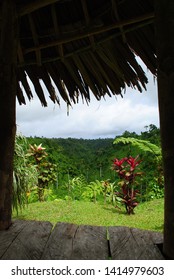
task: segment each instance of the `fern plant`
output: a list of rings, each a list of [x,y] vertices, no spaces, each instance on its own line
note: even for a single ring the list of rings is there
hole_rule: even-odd
[[[157,157],[161,157],[161,148],[147,140],[143,140],[130,137],[124,138],[126,137],[119,137],[114,140],[113,144],[117,144],[121,143],[126,144],[132,144],[130,145],[138,147],[141,151],[145,152],[149,152],[153,154]]]
[[[148,189],[149,194],[148,196],[150,196],[152,185],[151,183],[152,181],[155,189],[156,183],[160,189],[164,191],[164,178],[162,162],[162,155],[161,148],[147,140],[143,140],[131,137],[119,137],[115,139],[113,143],[116,144],[122,143],[125,144],[130,144],[133,146],[137,147],[144,155],[144,159],[143,159],[145,167],[146,169],[147,165],[153,165],[153,169],[152,167],[153,172],[148,172],[147,176],[142,179],[143,184],[148,186],[147,191]],[[151,155],[150,157],[148,156]],[[146,195],[147,196],[147,192]]]

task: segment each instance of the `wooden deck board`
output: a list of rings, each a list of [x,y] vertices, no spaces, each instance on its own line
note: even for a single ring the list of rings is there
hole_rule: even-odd
[[[24,227],[26,226],[27,222],[25,221],[15,221],[8,230],[0,231],[0,259],[1,259],[13,241]]]
[[[73,250],[72,259],[80,259],[89,260],[87,259],[94,260],[103,260],[108,259],[109,252],[108,247],[107,236],[106,229],[105,227],[93,226],[79,226],[76,232],[76,233],[73,244]]]
[[[64,223],[57,223],[54,229],[51,223],[47,222],[27,221],[22,221],[16,220],[8,230],[4,231],[0,231],[0,259],[12,260],[37,260],[41,259],[48,260],[103,260],[107,259],[130,260],[155,260],[164,259],[157,245],[163,243],[163,236],[161,233],[138,229],[118,226],[110,227],[79,225]]]
[[[52,227],[52,223],[47,222],[28,221],[16,237],[3,255],[1,259],[16,260],[36,260],[40,259],[44,249],[47,241],[50,235]]]
[[[59,260],[64,259],[62,260],[71,259],[72,251],[72,245],[74,236],[78,226],[73,224],[57,223],[50,237],[43,254],[41,258],[44,259]]]
[[[58,223],[55,227],[43,254],[42,259],[70,259],[74,260],[83,259],[83,260],[88,259],[107,259],[108,255],[108,249],[106,237],[106,228],[102,227],[86,226],[79,226],[71,224],[62,223]]]
[[[108,231],[109,231],[109,241],[110,245],[111,257],[112,259],[127,260],[155,260],[164,259],[160,251],[157,246],[154,242],[157,238],[157,234],[154,235],[154,240],[152,239],[153,234],[148,231],[133,228],[123,227],[110,227]]]

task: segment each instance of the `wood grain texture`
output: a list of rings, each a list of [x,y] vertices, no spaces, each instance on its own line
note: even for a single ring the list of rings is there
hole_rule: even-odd
[[[8,230],[0,231],[0,259],[1,259],[12,243],[16,238],[23,228],[27,225],[27,221],[15,221]]]
[[[85,260],[86,259],[107,259],[108,255],[108,249],[106,237],[106,228],[102,227],[83,226],[73,225],[75,224],[58,223],[54,229],[45,249],[42,259],[69,259],[74,260],[81,259]]]
[[[60,260],[63,259],[71,259],[72,252],[73,250],[73,242],[74,236],[77,230],[78,226],[73,224],[57,223],[51,235],[43,254],[42,259]]]
[[[161,253],[158,248],[153,242],[149,233],[146,231],[133,228],[123,227],[110,227],[108,231],[109,231],[109,240],[111,255],[112,259],[129,260],[153,260],[164,259]]]
[[[27,223],[12,242],[11,244],[3,255],[1,259],[16,260],[38,260],[40,259],[51,232],[52,226],[53,225],[49,222],[45,222],[29,221]]]
[[[57,223],[54,228],[50,222],[28,221],[22,221],[16,220],[8,230],[0,231],[0,259],[11,260],[83,260],[103,260],[107,259],[130,260],[154,260],[165,259],[159,249],[162,245],[163,241],[163,233],[155,232],[150,231],[118,226],[108,228],[100,226],[79,225],[64,223]]]
[[[97,260],[103,260],[108,259],[109,253],[108,245],[107,240],[106,228],[105,227],[97,226],[87,226],[83,225],[85,226],[81,226],[77,229],[73,244],[73,250],[72,259]]]

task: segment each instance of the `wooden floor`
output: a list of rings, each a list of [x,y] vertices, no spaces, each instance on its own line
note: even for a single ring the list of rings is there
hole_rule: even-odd
[[[63,223],[57,223],[54,229],[50,222],[26,221],[16,220],[8,230],[4,231],[0,231],[0,259],[9,260],[41,260],[45,259],[50,260],[103,260],[107,259],[130,260],[155,260],[164,259],[159,249],[158,244],[162,244],[163,240],[163,235],[160,233],[141,230],[133,228],[114,226],[115,227],[110,227],[78,225]]]

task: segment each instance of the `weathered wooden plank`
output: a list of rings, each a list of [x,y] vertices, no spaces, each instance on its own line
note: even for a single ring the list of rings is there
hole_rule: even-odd
[[[138,242],[140,249],[142,245],[140,244],[143,244],[145,250],[144,251],[141,257],[141,259],[145,259],[145,256],[147,256],[147,259],[151,260],[155,259],[156,260],[164,259],[164,258],[156,244],[163,239],[161,234],[157,233],[144,230],[136,229],[137,228],[132,228],[131,230],[133,235],[136,240],[138,239]],[[161,235],[161,239],[160,236],[160,234]]]
[[[1,259],[11,244],[15,239],[21,231],[27,224],[27,221],[21,221],[15,220],[17,221],[14,221],[8,230],[6,230],[0,231],[0,259]]]
[[[163,234],[159,232],[152,231],[146,230],[144,230],[144,234],[148,234],[146,235],[151,239],[154,244],[162,244],[164,239],[163,236]]]
[[[107,238],[106,227],[98,226],[79,226],[76,233],[74,240],[73,245],[72,259],[76,259],[95,260],[104,260],[109,258],[109,251]]]
[[[161,253],[157,246],[154,244],[149,234],[145,231],[137,229],[125,227],[109,227],[108,231],[109,235],[109,239],[110,249],[112,259],[129,260],[153,260],[164,259],[164,258]]]
[[[15,260],[28,260],[26,259],[34,260],[38,260],[40,259],[51,232],[52,228],[52,223],[48,222],[28,221],[26,226],[22,229],[8,248],[5,253],[2,257],[2,259]]]
[[[73,260],[79,259],[80,260],[96,259],[97,260],[108,259],[109,255],[109,251],[108,242],[106,236],[106,227],[78,225],[63,223],[58,223],[52,232],[52,225],[48,222],[24,221],[15,221],[9,229],[0,232],[0,259],[31,259],[35,260],[37,259],[64,260],[68,259]],[[155,232],[125,227],[109,227],[108,231],[110,251],[112,259],[164,259],[157,245],[163,243],[163,234]]]
[[[63,259],[61,260],[71,259],[71,256],[73,248],[73,240],[78,227],[77,225],[71,224],[61,223],[57,223],[53,231],[45,248],[43,255],[41,259],[59,260]]]
[[[67,259],[71,260],[80,259],[108,259],[108,249],[106,235],[106,228],[102,227],[86,226],[81,226],[70,224],[62,223],[58,223],[54,229],[45,249],[42,259]]]

